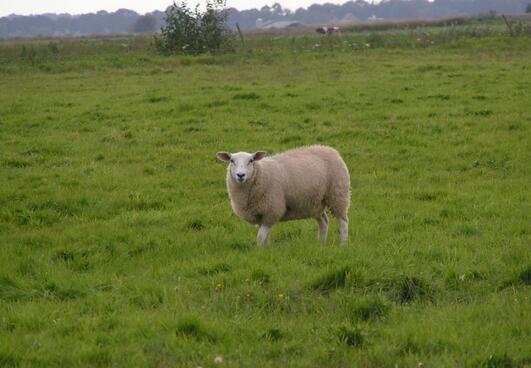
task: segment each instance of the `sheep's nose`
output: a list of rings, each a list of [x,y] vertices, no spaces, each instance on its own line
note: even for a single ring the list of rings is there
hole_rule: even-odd
[[[245,174],[246,173],[237,173],[238,178],[240,178],[240,179],[244,178]]]

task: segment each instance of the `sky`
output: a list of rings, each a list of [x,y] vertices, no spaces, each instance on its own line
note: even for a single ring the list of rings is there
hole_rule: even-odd
[[[48,13],[61,13],[80,14],[94,12],[99,10],[114,11],[121,8],[125,8],[130,9],[142,14],[156,10],[163,10],[172,3],[172,0],[92,0],[88,1],[50,0],[0,0],[0,16],[6,16],[12,14],[24,15]],[[317,3],[334,3],[338,4],[346,2],[348,0],[240,0],[227,0],[227,6],[236,8],[240,10],[254,8],[259,8],[265,5],[271,5],[278,1],[284,8],[288,8],[294,10],[300,7],[307,7],[312,4]],[[197,0],[188,0],[187,3],[195,5]],[[203,5],[205,0],[200,0]]]

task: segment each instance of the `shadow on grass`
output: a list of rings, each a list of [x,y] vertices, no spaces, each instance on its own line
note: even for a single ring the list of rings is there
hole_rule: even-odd
[[[357,347],[361,347],[364,343],[366,341],[360,328],[356,327],[347,326],[343,326],[339,328],[337,335],[339,340],[343,343],[350,346]]]
[[[206,327],[196,318],[191,317],[187,317],[180,320],[176,327],[176,336],[184,336],[191,337],[198,340],[205,340],[210,342],[214,342],[218,340],[218,338],[215,333],[211,331]]]
[[[35,288],[31,288],[23,286],[8,277],[2,276],[0,279],[0,300],[9,301],[25,301],[43,298],[56,298],[62,300],[70,300],[85,296],[87,293],[82,290],[70,287],[61,287],[52,282],[43,286],[39,286]]]
[[[357,301],[349,312],[349,316],[351,320],[371,321],[383,318],[388,314],[390,307],[383,299],[379,297],[369,296]]]
[[[327,293],[335,289],[344,287],[346,283],[347,278],[350,272],[350,268],[346,266],[339,269],[333,270],[328,271],[315,279],[309,286],[311,289],[325,293]]]

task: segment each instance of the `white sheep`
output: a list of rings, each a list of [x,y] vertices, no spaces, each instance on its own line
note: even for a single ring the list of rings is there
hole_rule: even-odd
[[[258,245],[268,244],[268,234],[271,227],[279,221],[284,221],[313,218],[317,221],[319,226],[318,237],[321,242],[326,240],[329,222],[325,211],[328,207],[339,222],[340,239],[342,243],[348,241],[348,211],[350,203],[350,179],[347,167],[340,155],[334,148],[323,146],[312,146],[290,150],[267,158],[265,152],[259,151],[253,154],[244,152],[233,153],[218,152],[217,157],[221,160],[230,163],[227,170],[226,183],[233,211],[244,220],[259,227],[257,238]]]

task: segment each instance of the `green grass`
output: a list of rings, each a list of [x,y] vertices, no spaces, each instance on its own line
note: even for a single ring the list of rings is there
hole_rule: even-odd
[[[47,45],[50,41],[0,41],[0,357],[0,366],[213,366],[220,355],[225,366],[366,366],[379,367],[444,366],[529,366],[531,234],[530,201],[531,157],[531,38],[489,33],[478,36],[462,28],[454,34],[440,43],[419,43],[414,33],[365,33],[326,39],[308,35],[295,38],[257,36],[235,53],[217,56],[161,57],[154,54],[146,39],[105,39],[57,40],[58,48]],[[353,178],[349,246],[340,247],[334,219],[327,245],[318,244],[315,221],[284,222],[273,229],[271,247],[255,247],[256,229],[232,215],[224,184],[225,166],[215,159],[215,151],[266,150],[272,153],[307,144],[328,144],[340,150]],[[346,47],[345,41],[358,37],[375,39],[375,47]]]

